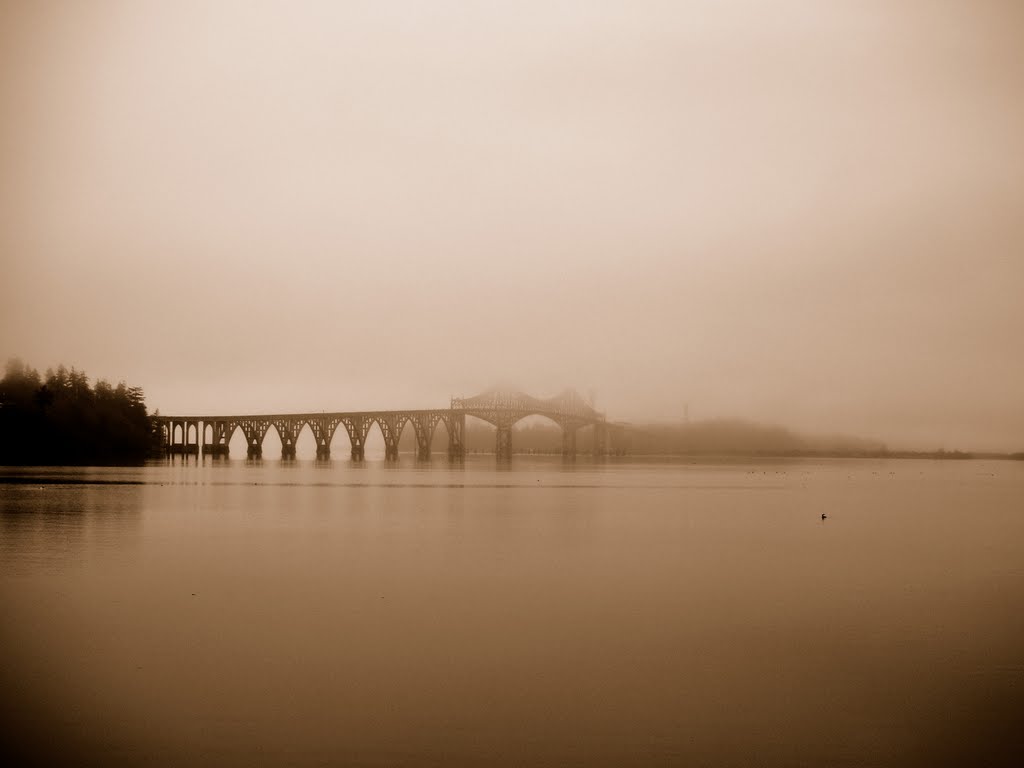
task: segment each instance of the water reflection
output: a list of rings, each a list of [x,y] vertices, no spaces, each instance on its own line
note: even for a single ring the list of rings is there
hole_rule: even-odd
[[[4,483],[0,488],[0,553],[5,572],[15,573],[34,570],[65,569],[80,561],[86,553],[123,552],[137,542],[142,512],[142,485],[109,485],[109,472],[84,471],[72,485],[61,482],[65,476],[48,471],[35,478],[35,482]]]

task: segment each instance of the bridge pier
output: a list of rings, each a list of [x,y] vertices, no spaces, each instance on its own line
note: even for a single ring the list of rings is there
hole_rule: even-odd
[[[465,430],[465,413],[457,415],[452,414],[446,423],[449,438],[448,449],[448,457],[450,461],[462,461],[465,457],[465,446],[464,442]]]
[[[370,418],[364,421],[363,427],[363,441],[365,445],[365,438],[375,420],[385,441],[385,461],[398,461],[398,446],[400,434],[405,422],[404,415],[396,415],[392,414],[384,417]]]
[[[360,461],[364,460],[364,449],[363,445],[354,443],[353,441],[351,451],[351,459],[354,461]]]
[[[165,451],[168,456],[172,456],[178,452],[177,445],[174,440],[174,433],[177,422],[172,419],[165,422],[166,432],[165,430],[166,442]]]
[[[184,422],[183,451],[184,455],[199,455],[200,435],[200,422],[191,420]]]
[[[202,452],[204,456],[219,457],[227,457],[229,454],[229,447],[228,440],[231,430],[227,421],[215,419],[208,421],[204,421],[203,428],[203,439]],[[210,442],[206,442],[206,431],[207,427],[211,427],[211,435]]]
[[[330,460],[331,456],[330,444],[335,430],[339,422],[324,417],[316,419],[310,419],[308,423],[313,434],[316,444],[316,459],[322,461]]]
[[[241,419],[237,424],[242,431],[246,438],[248,459],[262,459],[262,443],[267,431],[272,423],[269,419],[262,419],[257,417]]]
[[[440,419],[435,416],[427,416],[429,417],[413,419],[413,423],[417,445],[416,461],[429,462],[431,455],[431,441],[435,426]]]
[[[503,424],[497,426],[496,437],[496,458],[503,461],[510,460],[512,456],[512,428],[511,424]]]
[[[303,423],[302,420],[278,418],[272,422],[279,435],[282,445],[282,452],[281,456],[283,460],[294,460],[296,457],[296,450],[295,445]]]
[[[570,425],[563,425],[562,446],[562,456],[575,458],[576,454],[576,439],[578,426]]]

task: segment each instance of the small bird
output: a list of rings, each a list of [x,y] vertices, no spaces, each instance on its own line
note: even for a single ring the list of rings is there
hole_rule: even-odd
[[[824,513],[821,514],[821,519],[824,520],[827,518],[827,515]]]

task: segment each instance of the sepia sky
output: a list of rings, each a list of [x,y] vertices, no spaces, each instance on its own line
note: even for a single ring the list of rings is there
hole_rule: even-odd
[[[575,385],[615,420],[677,419],[739,417],[877,438],[899,447],[1024,450],[1024,6],[1018,2],[915,0],[625,2],[20,2],[0,0],[0,354],[44,368],[61,362],[145,388],[149,408],[174,413],[434,407],[501,383],[544,396]]]

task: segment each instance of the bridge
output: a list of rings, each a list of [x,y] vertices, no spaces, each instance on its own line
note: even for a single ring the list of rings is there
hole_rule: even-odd
[[[492,390],[470,398],[453,398],[446,409],[305,413],[228,416],[222,415],[192,416],[154,416],[153,421],[162,430],[166,454],[227,456],[232,436],[240,429],[247,446],[247,458],[262,458],[264,439],[271,428],[275,429],[281,441],[283,459],[295,459],[296,442],[304,427],[309,429],[315,441],[317,459],[329,459],[331,442],[339,426],[346,430],[351,444],[351,458],[358,461],[364,458],[366,440],[375,423],[383,434],[386,460],[397,460],[400,436],[409,424],[415,432],[418,460],[429,460],[435,429],[443,422],[448,434],[447,454],[450,459],[462,459],[465,454],[466,416],[477,418],[496,427],[496,457],[507,460],[512,454],[512,428],[521,419],[535,415],[546,417],[562,427],[562,454],[575,457],[577,431],[584,426],[594,426],[594,455],[602,455],[608,452],[609,431],[605,415],[597,411],[576,392],[570,389],[550,399],[535,398],[520,392]]]

